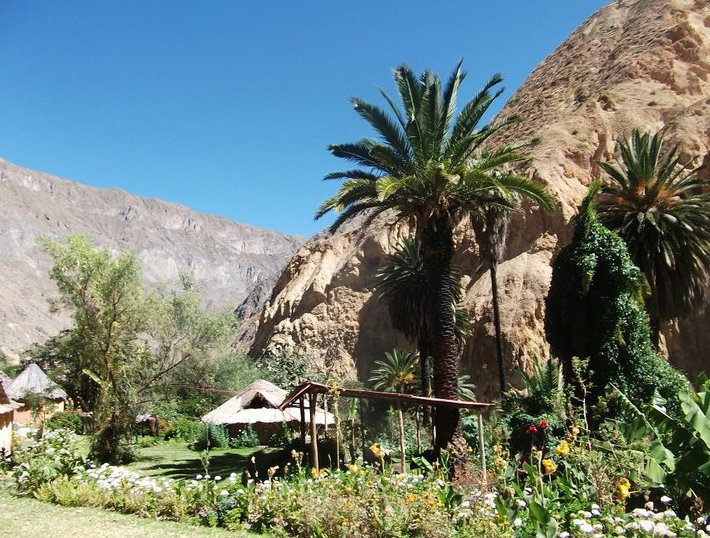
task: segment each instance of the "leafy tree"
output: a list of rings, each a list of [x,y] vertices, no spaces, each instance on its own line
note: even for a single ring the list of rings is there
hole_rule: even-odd
[[[92,454],[101,461],[120,462],[124,456],[121,440],[126,439],[132,422],[130,409],[131,393],[136,383],[134,366],[143,351],[135,345],[137,334],[145,327],[146,317],[138,261],[128,250],[113,257],[107,249],[98,249],[85,237],[73,234],[65,242],[43,238],[43,246],[55,262],[50,271],[50,276],[58,286],[60,298],[53,302],[53,308],[69,308],[74,321],[72,344],[78,368],[82,371],[81,392],[91,404],[97,428],[92,444]]]
[[[553,263],[552,281],[546,303],[546,332],[553,354],[560,358],[567,383],[577,387],[577,392],[591,408],[605,392],[610,382],[620,388],[637,405],[648,403],[656,390],[677,408],[677,392],[688,388],[686,379],[655,353],[650,341],[648,322],[643,308],[642,299],[646,284],[643,274],[632,262],[623,240],[603,226],[598,220],[593,203],[601,187],[599,183],[594,183],[582,204],[575,223],[572,243],[560,249]],[[575,375],[574,364],[576,358],[588,359],[589,372],[585,387],[580,386],[579,376]]]
[[[378,134],[381,140],[365,138],[357,142],[329,146],[333,155],[356,163],[360,168],[328,174],[325,178],[344,180],[338,193],[323,203],[316,214],[316,219],[331,211],[342,211],[331,228],[335,230],[357,214],[368,213],[368,220],[387,210],[393,209],[398,219],[408,219],[414,224],[417,236],[421,240],[424,272],[431,299],[428,306],[434,368],[434,394],[439,397],[456,399],[457,393],[458,350],[454,312],[456,303],[451,282],[451,265],[455,247],[452,230],[468,215],[479,208],[491,188],[524,193],[536,203],[548,208],[553,204],[540,186],[506,169],[507,165],[525,160],[529,142],[483,150],[483,145],[491,136],[517,119],[510,117],[491,122],[478,130],[478,123],[501,91],[490,93],[502,80],[497,74],[456,114],[458,90],[465,76],[460,63],[444,86],[436,73],[424,71],[418,78],[407,65],[395,68],[394,77],[403,107],[401,111],[393,99],[382,91],[394,117],[378,107],[357,98],[351,99],[355,110]],[[459,422],[459,410],[440,407],[435,416],[437,436],[435,447],[437,451],[446,447],[453,437]]]
[[[686,316],[703,303],[708,284],[708,273],[710,266],[710,181],[701,178],[681,164],[677,145],[664,154],[662,132],[652,135],[634,130],[629,140],[621,140],[618,145],[622,162],[615,164],[603,162],[599,164],[611,180],[610,184],[603,187],[597,208],[601,222],[620,236],[626,244],[633,262],[641,269],[651,288],[647,309],[650,319],[653,343],[657,348],[662,321]]]
[[[143,356],[146,361],[140,368],[144,373],[143,382],[137,392],[139,401],[150,402],[156,398],[173,400],[189,416],[200,415],[213,406],[215,398],[207,389],[237,389],[225,383],[224,372],[219,373],[230,360],[230,346],[236,331],[237,323],[231,312],[209,312],[202,306],[203,296],[191,276],[181,273],[177,286],[165,284],[147,298],[150,314],[144,336],[144,346],[151,352]],[[241,360],[241,366],[249,370],[246,360]]]
[[[394,350],[385,354],[385,360],[376,361],[369,380],[374,389],[390,392],[403,393],[408,393],[417,385],[418,356],[414,353],[405,351]],[[401,472],[405,473],[406,457],[404,419],[401,401],[396,401],[395,405],[398,418],[400,441],[401,465]]]

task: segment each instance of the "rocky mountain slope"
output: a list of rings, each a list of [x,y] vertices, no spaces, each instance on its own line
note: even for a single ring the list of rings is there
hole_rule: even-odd
[[[129,248],[137,253],[147,285],[176,278],[180,271],[188,271],[204,287],[207,303],[213,306],[234,308],[248,295],[256,284],[275,277],[302,242],[301,238],[236,223],[222,217],[202,215],[183,206],[154,199],[142,198],[117,189],[98,189],[16,166],[0,159],[0,199],[3,203],[0,218],[0,351],[12,356],[33,342],[40,341],[67,327],[67,315],[49,315],[46,298],[55,294],[54,283],[48,279],[50,260],[36,241],[42,235],[61,237],[75,233],[84,234],[98,245],[117,251]]]
[[[525,366],[534,356],[545,357],[549,351],[544,338],[544,302],[551,275],[550,263],[557,248],[569,240],[569,222],[590,181],[600,173],[595,162],[612,158],[616,141],[634,128],[653,131],[665,129],[668,143],[681,142],[684,156],[696,156],[706,177],[710,172],[710,5],[707,0],[616,0],[592,16],[542,63],[508,102],[501,114],[519,114],[525,121],[505,132],[498,142],[540,137],[542,142],[533,152],[534,161],[522,171],[546,186],[559,203],[553,217],[525,210],[516,216],[510,228],[505,262],[498,268],[502,291],[502,318],[508,367]],[[392,330],[384,307],[373,298],[373,273],[406,229],[390,229],[383,219],[364,229],[354,225],[336,234],[319,236],[302,247],[289,262],[261,316],[252,354],[294,352],[341,376],[365,379],[374,360],[381,358],[384,351],[404,343]],[[465,273],[466,305],[473,312],[474,332],[464,351],[462,368],[473,375],[481,400],[496,395],[496,374],[489,278],[478,257],[474,239],[464,226],[460,231],[460,263]],[[699,316],[666,333],[671,360],[692,374],[708,366],[702,351],[710,348],[709,320],[698,307]]]

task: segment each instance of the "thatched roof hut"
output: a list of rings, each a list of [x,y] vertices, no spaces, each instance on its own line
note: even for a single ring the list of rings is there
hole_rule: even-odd
[[[10,377],[6,374],[4,372],[0,371],[0,386],[6,390],[12,382],[13,381],[11,377]]]
[[[7,397],[24,404],[14,411],[13,420],[16,424],[37,426],[53,414],[64,410],[64,403],[67,398],[67,393],[47,376],[37,364],[29,364],[6,389]],[[41,411],[38,415],[29,404],[27,400],[31,394],[47,400],[48,404],[40,407]]]
[[[277,408],[283,401],[287,395],[286,391],[265,380],[257,380],[220,406],[203,416],[201,420],[206,423],[226,425],[230,431],[230,435],[241,429],[252,426],[262,441],[268,441],[269,434],[275,432],[267,425],[277,425],[284,423],[293,425],[300,423],[300,411],[298,407],[288,407],[282,411]],[[334,416],[322,409],[318,409],[316,413],[316,425],[333,425],[335,421]],[[306,412],[306,424],[309,420],[309,416]]]
[[[7,394],[11,399],[18,400],[24,400],[28,394],[32,394],[52,400],[66,400],[67,394],[64,390],[51,380],[47,376],[38,365],[32,363],[28,365],[6,389]]]

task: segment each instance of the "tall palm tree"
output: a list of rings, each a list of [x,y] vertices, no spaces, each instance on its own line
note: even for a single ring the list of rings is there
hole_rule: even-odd
[[[374,389],[390,392],[407,393],[417,385],[417,354],[410,352],[394,350],[385,354],[385,360],[376,361],[369,380]],[[401,461],[400,468],[401,472],[405,472],[406,460],[405,437],[403,411],[401,401],[396,401],[400,439],[400,449]]]
[[[451,284],[451,266],[454,250],[453,229],[478,206],[493,184],[502,189],[522,192],[542,206],[551,207],[550,199],[539,185],[510,171],[503,171],[507,165],[525,160],[529,142],[483,150],[482,146],[493,134],[518,119],[510,116],[477,128],[482,117],[502,91],[491,92],[501,81],[499,74],[492,77],[479,93],[456,114],[457,94],[465,76],[460,62],[444,86],[436,73],[424,71],[418,78],[407,65],[395,69],[394,78],[402,104],[402,111],[390,96],[381,91],[394,116],[377,107],[358,98],[351,99],[355,110],[380,135],[380,140],[366,138],[357,142],[328,146],[333,155],[356,163],[360,168],[328,174],[325,178],[344,180],[337,194],[323,202],[316,214],[316,219],[331,211],[341,212],[330,229],[334,230],[356,215],[367,212],[370,220],[386,210],[393,209],[398,219],[408,219],[414,224],[417,236],[421,240],[424,271],[430,298],[428,309],[434,366],[434,393],[437,397],[455,399],[457,395],[457,368],[459,353],[456,337],[454,312],[456,303]],[[441,407],[435,416],[437,435],[435,450],[445,448],[453,437],[459,422],[459,410]]]
[[[623,238],[633,261],[642,271],[652,289],[647,305],[653,344],[658,347],[661,322],[687,315],[702,302],[707,290],[710,265],[710,181],[701,179],[696,172],[681,164],[677,145],[664,154],[662,133],[650,134],[634,130],[629,140],[621,140],[618,145],[622,161],[615,164],[604,162],[598,163],[612,181],[604,187],[596,210],[602,223]]]
[[[378,292],[378,300],[387,303],[390,318],[395,329],[416,342],[420,360],[420,378],[422,395],[431,397],[431,373],[429,367],[432,346],[430,336],[429,305],[429,295],[424,270],[420,241],[414,237],[408,237],[400,240],[392,254],[387,257],[376,273],[376,288]],[[456,332],[460,345],[470,334],[470,316],[460,303],[462,296],[459,267],[452,265],[451,285],[453,294],[457,305],[455,310]]]
[[[497,359],[499,374],[499,381],[501,396],[506,389],[505,367],[502,332],[500,317],[499,296],[497,276],[497,269],[504,252],[508,225],[512,208],[517,208],[522,201],[521,193],[493,188],[488,192],[487,198],[478,211],[472,212],[471,221],[479,245],[481,258],[488,267],[490,275]]]

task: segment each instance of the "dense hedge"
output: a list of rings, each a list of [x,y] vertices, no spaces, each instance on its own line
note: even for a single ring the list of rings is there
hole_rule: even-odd
[[[686,379],[655,352],[650,339],[649,323],[642,302],[647,286],[644,276],[632,262],[623,240],[603,226],[598,220],[592,203],[599,189],[599,184],[592,186],[580,209],[577,219],[572,243],[562,248],[554,260],[552,279],[546,305],[546,332],[553,354],[560,358],[566,379],[574,384],[572,361],[574,357],[589,359],[589,380],[586,384],[588,403],[595,404],[611,382],[625,392],[633,403],[649,402],[655,389],[669,400],[669,408],[677,408],[676,392],[688,386]]]

